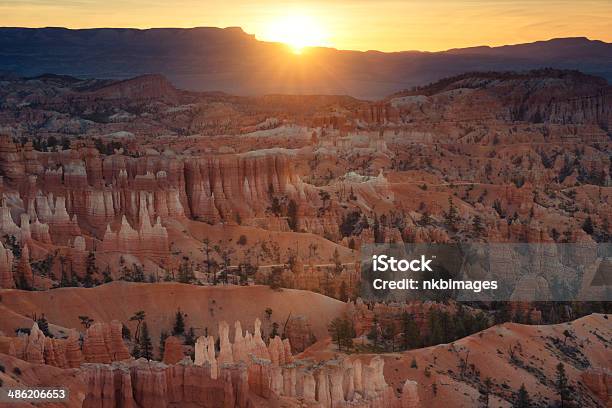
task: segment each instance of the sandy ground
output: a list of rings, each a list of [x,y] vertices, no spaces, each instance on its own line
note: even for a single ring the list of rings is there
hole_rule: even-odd
[[[216,333],[219,320],[226,320],[232,328],[235,320],[241,320],[243,329],[252,331],[255,318],[266,319],[265,308],[272,309],[271,321],[277,322],[282,327],[289,315],[293,316],[302,315],[309,319],[315,336],[320,339],[327,335],[327,326],[330,320],[344,312],[346,304],[313,292],[287,289],[275,291],[265,286],[248,286],[207,287],[173,283],[160,283],[154,284],[119,282],[108,284],[89,289],[83,288],[63,288],[42,292],[32,292],[13,290],[2,290],[0,306],[0,331],[12,336],[17,327],[30,327],[33,321],[25,316],[44,314],[50,323],[66,328],[74,328],[83,331],[78,316],[86,315],[95,320],[107,322],[114,319],[135,327],[128,319],[138,310],[146,311],[146,319],[155,341],[162,329],[171,330],[174,323],[175,313],[179,307],[186,316],[186,328],[194,327],[197,335],[202,335],[206,327],[210,333]]]
[[[568,323],[553,325],[523,325],[512,323],[496,326],[451,343],[404,352],[382,354],[385,361],[384,378],[398,393],[407,379],[417,381],[420,400],[424,407],[474,407],[483,406],[480,390],[486,378],[490,377],[493,383],[489,407],[510,407],[514,393],[524,383],[533,401],[545,407],[557,401],[554,383],[556,366],[560,362],[564,364],[576,397],[581,398],[579,404],[583,407],[603,407],[581,380],[581,373],[590,368],[612,368],[612,316],[590,315]],[[319,360],[334,358],[340,354],[328,338],[314,344],[298,357]],[[373,355],[352,353],[351,358],[370,359]],[[461,360],[467,359],[467,368],[461,375]],[[570,332],[572,336],[565,339],[564,330]],[[515,354],[515,362],[511,362],[510,353]]]

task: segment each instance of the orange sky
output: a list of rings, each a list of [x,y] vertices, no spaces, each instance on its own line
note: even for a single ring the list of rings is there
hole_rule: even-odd
[[[72,28],[111,27],[126,27],[147,28],[151,27],[238,26],[264,40],[285,41],[287,36],[300,45],[326,45],[341,49],[396,51],[401,50],[425,50],[434,51],[467,46],[512,44],[559,37],[582,36],[612,42],[612,0],[521,0],[386,0],[250,1],[224,0],[104,0],[2,0],[0,4],[0,26],[62,26]],[[282,30],[292,30],[304,20],[309,24],[300,31],[287,34]]]

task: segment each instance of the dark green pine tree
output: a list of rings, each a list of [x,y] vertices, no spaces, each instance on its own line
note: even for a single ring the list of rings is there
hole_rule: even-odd
[[[184,259],[179,266],[178,275],[178,282],[183,283],[189,284],[195,280],[195,275],[193,270],[193,266],[188,260]]]
[[[355,336],[355,332],[351,321],[347,318],[336,317],[329,325],[328,330],[334,344],[338,347],[338,351],[346,350],[345,351],[350,350],[353,346],[353,337]]]
[[[130,329],[124,324],[122,324],[122,338],[125,340],[131,340],[132,337]]]
[[[84,286],[88,288],[92,287],[94,282],[93,277],[98,271],[96,264],[96,258],[94,252],[90,251],[88,254],[86,261],[86,274],[84,280]]]
[[[272,329],[269,337],[272,339],[278,335],[279,324],[277,322],[273,322],[272,325]]]
[[[484,382],[483,386],[481,389],[481,391],[485,408],[489,408],[490,395],[492,390],[493,384],[493,383],[490,377],[487,377]]]
[[[379,334],[378,331],[378,320],[376,316],[375,315],[371,327],[366,336],[373,344],[375,348],[378,347]]]
[[[153,348],[151,339],[146,321],[142,323],[139,342],[139,349],[140,353],[139,357],[142,357],[148,360],[153,359]]]
[[[288,206],[287,212],[288,224],[291,230],[293,231],[297,231],[298,223],[298,208],[296,203],[294,200],[290,200]]]
[[[180,309],[178,309],[176,313],[175,322],[172,334],[175,336],[179,335],[183,335],[185,332],[185,327],[184,316]]]
[[[49,330],[49,326],[48,322],[44,314],[39,318],[37,320],[37,324],[39,328],[43,333],[46,337],[54,337],[50,334]]]
[[[556,367],[556,380],[555,384],[560,400],[560,404],[561,408],[567,406],[567,403],[571,401],[571,394],[570,389],[568,384],[568,380],[563,363],[559,363]]]
[[[137,324],[134,336],[134,344],[132,352],[133,357],[137,359],[141,357],[141,349],[140,345],[141,331],[141,327],[146,317],[145,311],[140,310],[134,313],[133,317],[130,317],[130,321],[136,321]]]
[[[162,330],[160,334],[159,349],[159,361],[163,360],[163,358],[165,350],[165,342],[166,340],[169,336],[166,330]]]
[[[137,282],[144,282],[145,280],[144,271],[142,266],[135,264],[132,265],[132,270],[131,274],[132,278],[132,281]]]
[[[418,327],[413,317],[410,313],[404,312],[401,317],[402,327],[402,349],[405,350],[413,349],[419,347],[421,343],[420,332]]]
[[[445,222],[449,228],[453,231],[457,231],[457,225],[459,221],[459,214],[457,208],[454,203],[452,197],[449,197],[448,201],[449,203],[449,211],[444,214],[445,218]]]
[[[475,215],[472,221],[472,227],[474,234],[478,237],[482,236],[484,229],[482,221],[482,219],[479,214]]]
[[[428,318],[429,336],[428,345],[435,345],[440,344],[445,342],[445,334],[442,319],[442,312],[436,310],[432,310]]]
[[[594,227],[593,222],[590,216],[586,218],[582,225],[582,228],[587,234],[592,235],[593,235],[594,231]]]
[[[344,302],[347,302],[349,298],[347,285],[345,281],[343,280],[341,283],[339,291],[339,299]]]
[[[104,271],[103,274],[103,279],[104,283],[109,283],[113,281],[112,274],[111,276],[111,271],[109,266],[107,266]]]
[[[131,353],[134,358],[137,359],[141,357],[140,341],[139,338],[136,342],[135,340]]]
[[[184,340],[184,344],[190,346],[195,346],[196,341],[196,337],[195,332],[193,327],[190,327],[188,331],[185,333]]]
[[[513,408],[527,408],[531,407],[531,401],[528,393],[526,389],[524,384],[522,384],[516,395],[515,402],[514,400]]]
[[[425,210],[422,214],[422,215],[418,223],[421,226],[427,226],[432,224],[433,222],[433,220],[427,210]]]

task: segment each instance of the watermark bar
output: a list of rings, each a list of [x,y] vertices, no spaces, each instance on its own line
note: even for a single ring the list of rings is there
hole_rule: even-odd
[[[69,391],[67,388],[57,387],[48,387],[28,388],[22,387],[8,388],[2,387],[0,390],[0,403],[8,403],[12,404],[46,402],[66,402],[69,398]]]
[[[458,243],[454,244],[387,244],[365,245],[361,248],[361,285],[360,296],[365,300],[385,301],[426,300],[441,301],[453,299],[459,301],[612,301],[612,243],[521,243],[515,244]]]

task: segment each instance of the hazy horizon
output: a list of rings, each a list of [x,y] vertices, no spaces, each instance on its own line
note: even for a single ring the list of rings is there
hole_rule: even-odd
[[[366,52],[372,51],[386,53],[416,52],[431,53],[451,51],[457,49],[479,48],[484,47],[494,48],[508,46],[512,46],[540,42],[546,42],[556,40],[583,39],[590,41],[597,41],[609,44],[612,40],[608,41],[598,38],[594,38],[582,35],[565,37],[554,37],[535,39],[531,41],[501,44],[497,45],[483,44],[478,44],[462,47],[455,47],[433,51],[421,49],[400,49],[391,51],[378,49],[353,49],[341,48],[331,45],[307,45],[303,48],[327,48],[339,51]],[[278,43],[283,44],[283,42],[258,38],[256,34],[249,32],[242,27],[238,26],[227,26],[223,27],[211,26],[203,26],[183,27],[169,26],[149,27],[145,28],[137,27],[110,27],[106,26],[92,27],[81,27],[49,26],[38,26],[34,27],[18,26],[0,26],[0,29],[56,29],[79,30],[104,30],[123,29],[144,31],[149,30],[166,30],[182,29],[186,30],[195,29],[218,29],[222,30],[231,29],[241,29],[246,35],[253,36],[257,41],[271,43]]]
[[[375,2],[336,0],[330,2],[314,1],[290,1],[281,5],[269,0],[258,2],[181,0],[170,4],[164,2],[135,0],[130,2],[111,0],[103,3],[87,1],[50,0],[28,1],[7,0],[0,2],[0,25],[7,27],[62,27],[74,29],[99,28],[140,28],[239,27],[259,40],[288,43],[297,49],[307,46],[319,46],[358,51],[376,50],[385,52],[406,51],[443,51],[451,49],[484,46],[492,47],[533,42],[556,38],[581,37],[611,42],[612,2],[597,0],[575,2],[562,0],[548,1],[503,0],[487,1],[478,0],[402,1],[390,0]]]

